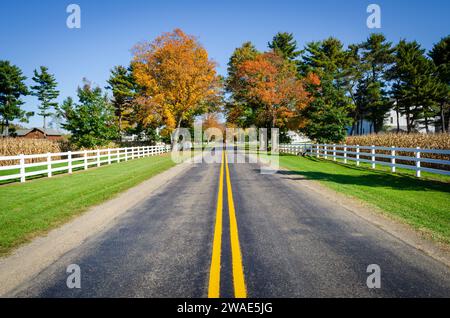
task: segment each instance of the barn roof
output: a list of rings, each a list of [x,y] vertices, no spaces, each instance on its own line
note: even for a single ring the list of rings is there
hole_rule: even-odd
[[[24,136],[31,132],[35,130],[38,130],[45,134],[49,136],[61,136],[62,134],[62,133],[54,129],[50,129],[38,128],[34,127],[36,128],[26,129],[21,129],[16,131],[17,136]]]

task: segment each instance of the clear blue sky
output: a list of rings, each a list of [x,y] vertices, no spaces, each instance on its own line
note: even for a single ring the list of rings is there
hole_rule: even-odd
[[[44,64],[56,75],[61,93],[60,101],[67,96],[75,96],[76,89],[84,76],[104,88],[110,69],[115,65],[127,65],[131,57],[130,50],[138,41],[151,40],[163,32],[179,27],[188,33],[197,36],[211,56],[219,65],[219,72],[225,76],[228,59],[235,48],[245,41],[251,40],[260,50],[266,49],[267,43],[277,31],[293,32],[301,48],[307,42],[332,36],[339,37],[345,44],[362,42],[372,31],[366,27],[366,7],[372,3],[380,4],[382,11],[382,32],[392,41],[396,42],[401,38],[419,41],[427,50],[442,37],[450,34],[450,1],[446,0],[294,0],[183,0],[68,0],[0,0],[0,59],[6,59],[22,68],[30,85],[33,69]],[[71,2],[81,6],[82,29],[67,29],[66,24],[66,8]],[[25,109],[36,110],[37,100],[33,97],[26,97]],[[42,126],[41,119],[35,116],[27,126]]]

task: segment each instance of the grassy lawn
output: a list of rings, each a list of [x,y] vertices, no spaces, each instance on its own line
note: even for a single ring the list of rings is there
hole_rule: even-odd
[[[405,222],[417,229],[429,235],[436,240],[450,244],[450,185],[448,177],[426,174],[426,179],[419,179],[411,176],[409,171],[405,173],[393,174],[386,171],[372,170],[363,166],[359,167],[313,158],[284,155],[280,157],[280,165],[292,171],[292,173],[301,175],[309,179],[315,180],[339,192],[358,198],[384,210],[387,214]]]
[[[47,163],[43,162],[41,166],[26,167],[25,172],[43,171],[47,169]],[[0,176],[14,175],[20,173],[20,169],[11,169],[7,170],[0,170]],[[27,176],[25,180],[30,180],[47,176],[47,172],[42,172],[44,173],[32,176]],[[57,163],[51,164],[51,168],[57,168],[68,167],[68,163],[66,162],[64,163]],[[15,179],[4,180],[0,181],[0,185],[5,184],[12,183],[20,181],[20,177]],[[92,158],[87,161],[90,169],[93,167],[96,167],[97,160],[94,158]],[[82,158],[81,160],[75,160],[72,162],[72,166],[85,164]],[[51,174],[55,175],[64,174],[68,173],[68,170],[63,170],[61,171],[55,171]],[[84,167],[80,167],[76,168],[73,168],[73,171],[79,171],[84,170]],[[114,156],[111,160],[111,164],[116,164],[117,160]],[[106,160],[109,158],[106,156],[100,156],[100,161]],[[125,157],[123,155],[120,160],[121,162],[125,161]],[[100,164],[103,166],[108,165],[107,161]]]
[[[51,178],[44,178],[31,181],[22,184],[0,185],[0,254],[6,254],[19,245],[67,221],[76,215],[86,211],[88,207],[104,202],[119,193],[138,184],[147,179],[175,165],[169,154],[160,156],[148,157],[97,168],[92,168],[86,171],[78,172],[71,175],[62,175]]]

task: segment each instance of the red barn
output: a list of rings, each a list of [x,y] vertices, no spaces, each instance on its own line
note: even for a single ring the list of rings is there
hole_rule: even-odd
[[[33,128],[29,129],[17,130],[16,133],[17,137],[21,138],[36,139],[58,140],[62,139],[62,134],[59,132],[53,129],[36,128]]]

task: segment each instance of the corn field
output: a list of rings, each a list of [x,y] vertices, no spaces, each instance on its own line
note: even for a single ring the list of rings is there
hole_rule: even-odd
[[[44,139],[11,138],[0,138],[0,156],[15,156],[21,154],[28,155],[33,154],[56,153],[71,151],[86,150],[92,150],[90,149],[80,148],[75,146],[66,140],[55,141]],[[137,142],[123,143],[119,144],[114,142],[107,143],[107,145],[95,148],[101,149],[125,147],[148,146],[148,143],[142,142]],[[14,165],[18,163],[18,160],[6,161],[0,161],[0,166]],[[47,159],[26,159],[26,163],[44,162]],[[62,158],[52,157],[56,160]]]
[[[450,149],[450,134],[381,134],[377,135],[373,134],[373,135],[346,137],[346,145],[375,146],[387,147],[414,148],[419,147],[423,149]],[[445,155],[423,153],[422,158],[428,158],[446,160],[450,160],[450,155]],[[429,163],[423,163],[424,167],[436,168],[440,169],[449,170],[449,166]],[[403,156],[411,156],[412,152],[399,152],[398,155]],[[399,160],[398,163],[413,164],[409,162]],[[387,151],[385,154],[389,154]]]
[[[381,134],[377,135],[373,134],[373,135],[346,137],[346,144],[351,145],[372,146],[370,145],[390,147],[393,146],[407,148],[414,148],[418,147],[430,149],[450,149],[450,134]]]
[[[23,154],[27,155],[31,154],[56,153],[70,151],[70,145],[68,141],[54,141],[43,139],[10,138],[0,138],[0,156],[15,156],[19,154]],[[0,165],[4,166],[9,165],[18,164],[14,161],[0,161]],[[34,159],[32,160],[27,160],[27,163],[38,162],[46,159]]]

